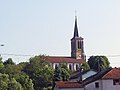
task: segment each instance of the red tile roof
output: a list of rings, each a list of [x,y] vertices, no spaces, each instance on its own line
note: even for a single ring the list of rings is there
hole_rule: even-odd
[[[52,63],[67,63],[65,62],[70,63],[81,63],[86,62],[82,59],[76,59],[69,57],[61,57],[57,56],[59,57],[55,56],[48,56],[48,61]]]
[[[56,82],[56,87],[61,88],[82,88],[83,86],[78,82],[73,82],[63,81],[65,82],[61,81],[57,81],[59,82]]]
[[[120,68],[114,68],[111,70],[102,77],[102,79],[120,79]]]

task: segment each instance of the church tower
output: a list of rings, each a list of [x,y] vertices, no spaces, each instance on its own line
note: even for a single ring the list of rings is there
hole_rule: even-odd
[[[79,37],[78,29],[77,24],[77,18],[75,15],[75,20],[74,33],[73,38],[71,40],[71,57],[77,59],[84,59],[85,60],[84,48],[84,44],[83,39],[82,37]]]

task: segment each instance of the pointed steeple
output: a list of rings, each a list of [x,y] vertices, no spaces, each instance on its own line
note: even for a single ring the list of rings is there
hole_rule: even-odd
[[[84,44],[83,39],[82,37],[79,37],[78,29],[77,24],[77,18],[75,15],[75,22],[74,31],[74,35],[72,39],[71,40],[71,57],[77,59],[81,59],[85,60],[84,48]]]
[[[74,34],[73,38],[78,37],[79,37],[77,24],[77,16],[75,16],[75,23],[74,30]]]

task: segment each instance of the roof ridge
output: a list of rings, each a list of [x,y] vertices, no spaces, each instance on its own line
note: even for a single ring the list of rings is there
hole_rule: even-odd
[[[112,72],[113,68],[101,77],[103,78],[102,79],[106,76],[111,72]]]

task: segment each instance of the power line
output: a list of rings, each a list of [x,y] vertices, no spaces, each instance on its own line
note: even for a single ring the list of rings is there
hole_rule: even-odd
[[[11,54],[7,53],[4,53],[0,54],[0,55],[11,56],[36,56],[34,55],[21,54]]]
[[[120,55],[90,55],[92,56],[101,56],[112,57],[120,57]],[[89,57],[91,56],[89,55],[85,57]]]
[[[24,57],[29,56],[36,56],[32,54],[31,55],[29,54],[19,54],[7,53],[1,53],[0,55],[11,56],[26,56]],[[104,55],[102,56],[111,57],[120,57],[120,55]],[[85,57],[95,56],[97,55],[88,55]],[[99,55],[97,56],[101,56],[103,55]]]

